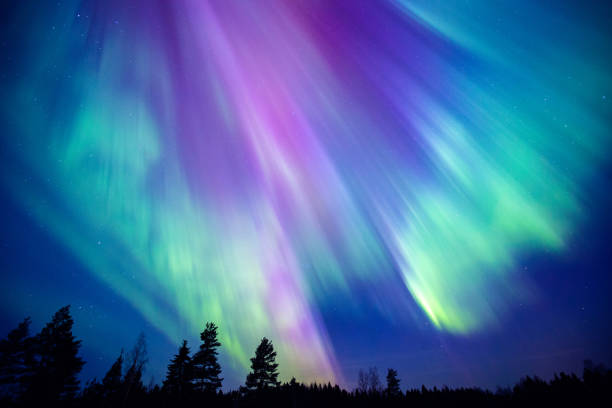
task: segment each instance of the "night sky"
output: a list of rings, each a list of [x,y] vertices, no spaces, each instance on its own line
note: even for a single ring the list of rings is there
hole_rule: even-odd
[[[166,365],[184,337],[194,350],[206,320],[219,325],[224,388],[234,388],[245,381],[250,358],[263,335],[271,339],[279,353],[281,378],[355,385],[359,369],[396,367],[404,386],[508,386],[526,374],[550,378],[555,371],[581,372],[584,359],[612,366],[611,272],[612,198],[612,12],[606,2],[552,1],[335,0],[255,1],[72,0],[3,2],[0,12],[0,332],[3,336],[27,315],[37,332],[58,308],[70,303],[86,362],[81,379],[101,378],[122,349],[130,349],[141,330],[147,337],[149,359],[144,383],[163,381]]]

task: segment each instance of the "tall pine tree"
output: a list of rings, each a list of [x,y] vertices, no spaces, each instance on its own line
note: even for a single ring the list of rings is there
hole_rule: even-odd
[[[396,370],[389,368],[386,378],[387,383],[386,394],[390,397],[396,397],[402,394],[400,387],[400,381],[397,376],[399,375]]]
[[[251,358],[251,368],[252,370],[247,376],[245,385],[248,390],[262,390],[271,387],[276,387],[280,384],[277,379],[278,375],[278,365],[275,360],[277,354],[274,350],[273,345],[268,339],[264,337],[256,350],[254,358]]]
[[[77,376],[85,362],[78,355],[81,342],[72,334],[73,320],[70,314],[70,306],[65,306],[57,311],[51,320],[34,339],[36,356],[34,374],[28,392],[29,396],[37,399],[51,402],[72,399],[80,387]]]
[[[179,349],[178,354],[175,355],[168,367],[166,378],[163,383],[163,390],[170,395],[180,399],[190,392],[192,384],[192,360],[190,356],[190,351],[186,340],[183,340],[182,346]]]
[[[13,399],[24,391],[24,385],[31,379],[33,368],[32,339],[29,335],[29,328],[31,321],[29,317],[21,322],[18,327],[9,332],[7,338],[0,341],[0,392],[3,397],[7,397]]]
[[[217,357],[218,353],[216,349],[222,345],[218,340],[217,333],[218,328],[214,323],[208,322],[204,330],[200,336],[202,343],[198,351],[193,357],[193,377],[195,389],[201,391],[209,393],[216,393],[222,384],[223,378],[220,378],[221,370]]]

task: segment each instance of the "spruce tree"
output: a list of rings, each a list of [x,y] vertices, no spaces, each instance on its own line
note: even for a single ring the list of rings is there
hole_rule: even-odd
[[[117,401],[121,392],[123,383],[122,379],[123,355],[123,350],[121,350],[120,354],[105,375],[103,379],[101,384],[103,392],[104,397],[110,401]]]
[[[268,339],[264,337],[256,350],[254,358],[251,358],[251,367],[252,371],[247,375],[246,382],[246,386],[248,390],[261,390],[270,387],[276,387],[280,384],[277,379],[278,375],[278,365],[275,361],[277,353],[274,350],[273,345]]]
[[[163,383],[163,388],[165,392],[180,399],[190,391],[191,387],[192,373],[191,374],[192,364],[192,360],[190,356],[190,351],[186,340],[183,340],[182,346],[179,349],[178,354],[175,355],[168,367],[166,378]]]
[[[193,357],[193,375],[194,385],[196,390],[215,394],[222,384],[223,378],[218,377],[221,373],[221,368],[217,359],[218,354],[217,349],[222,344],[218,341],[217,334],[218,327],[214,323],[208,322],[204,330],[200,335],[202,342],[198,351]]]
[[[77,376],[85,362],[77,355],[81,344],[81,340],[76,340],[72,332],[73,320],[70,314],[70,306],[65,306],[57,311],[50,322],[44,327],[34,340],[36,353],[35,370],[29,392],[30,396],[40,400],[49,401],[67,400],[73,398],[79,388],[79,382]]]
[[[386,393],[390,397],[396,397],[402,394],[400,387],[400,380],[397,378],[398,374],[396,370],[389,368],[386,379],[387,383]]]
[[[12,399],[22,393],[24,385],[31,377],[33,368],[32,351],[32,339],[29,335],[29,328],[31,321],[29,317],[21,322],[18,327],[9,332],[7,338],[0,341],[0,389],[3,395]]]

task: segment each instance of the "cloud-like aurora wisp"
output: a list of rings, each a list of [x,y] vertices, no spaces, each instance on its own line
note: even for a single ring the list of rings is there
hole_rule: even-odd
[[[571,17],[557,10],[555,26],[520,24],[527,13],[534,19],[552,11],[526,2],[501,2],[494,11],[485,1],[472,2],[468,12],[457,2],[413,1],[257,2],[152,1],[72,1],[55,10],[53,18],[36,20],[27,39],[25,74],[12,87],[17,98],[3,101],[4,116],[13,133],[2,142],[16,159],[2,181],[98,278],[131,302],[153,324],[175,341],[209,320],[220,322],[223,346],[237,363],[246,366],[253,344],[264,334],[274,339],[285,374],[324,381],[339,373],[320,312],[339,293],[350,293],[358,286],[377,294],[378,305],[388,317],[402,322],[408,314],[403,300],[411,295],[436,328],[465,335],[495,324],[513,300],[526,296],[516,273],[516,260],[527,251],[560,250],[579,219],[590,177],[604,161],[609,144],[608,108],[600,90],[610,89],[609,60],[604,59],[605,33],[577,22],[569,29],[563,23]],[[550,45],[551,34],[567,31],[602,51],[587,52],[573,43]],[[23,183],[15,169],[34,175],[34,182]],[[399,276],[405,285],[387,285]]]

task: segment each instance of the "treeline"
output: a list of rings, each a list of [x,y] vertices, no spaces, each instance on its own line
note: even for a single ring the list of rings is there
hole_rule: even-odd
[[[561,373],[548,382],[536,377],[525,377],[512,388],[498,389],[495,393],[477,388],[421,388],[402,391],[397,371],[388,368],[384,384],[375,368],[359,372],[358,387],[353,391],[348,391],[330,383],[306,385],[293,380],[281,384],[278,380],[278,366],[273,345],[268,339],[263,338],[251,359],[251,368],[244,385],[237,390],[224,393],[221,389],[223,379],[217,357],[221,344],[218,339],[218,327],[213,323],[208,322],[200,335],[201,343],[193,354],[186,340],[182,342],[175,356],[170,360],[163,385],[151,384],[145,386],[142,380],[143,372],[148,360],[144,335],[140,335],[134,347],[128,352],[122,351],[101,380],[92,379],[81,389],[77,376],[85,363],[78,354],[81,343],[72,333],[73,320],[70,314],[70,307],[60,308],[38,334],[31,336],[29,332],[30,319],[26,318],[0,342],[0,406],[13,407],[190,407],[341,407],[476,406],[571,405],[575,406],[596,405],[607,406],[612,400],[612,370],[586,362],[582,377]]]

